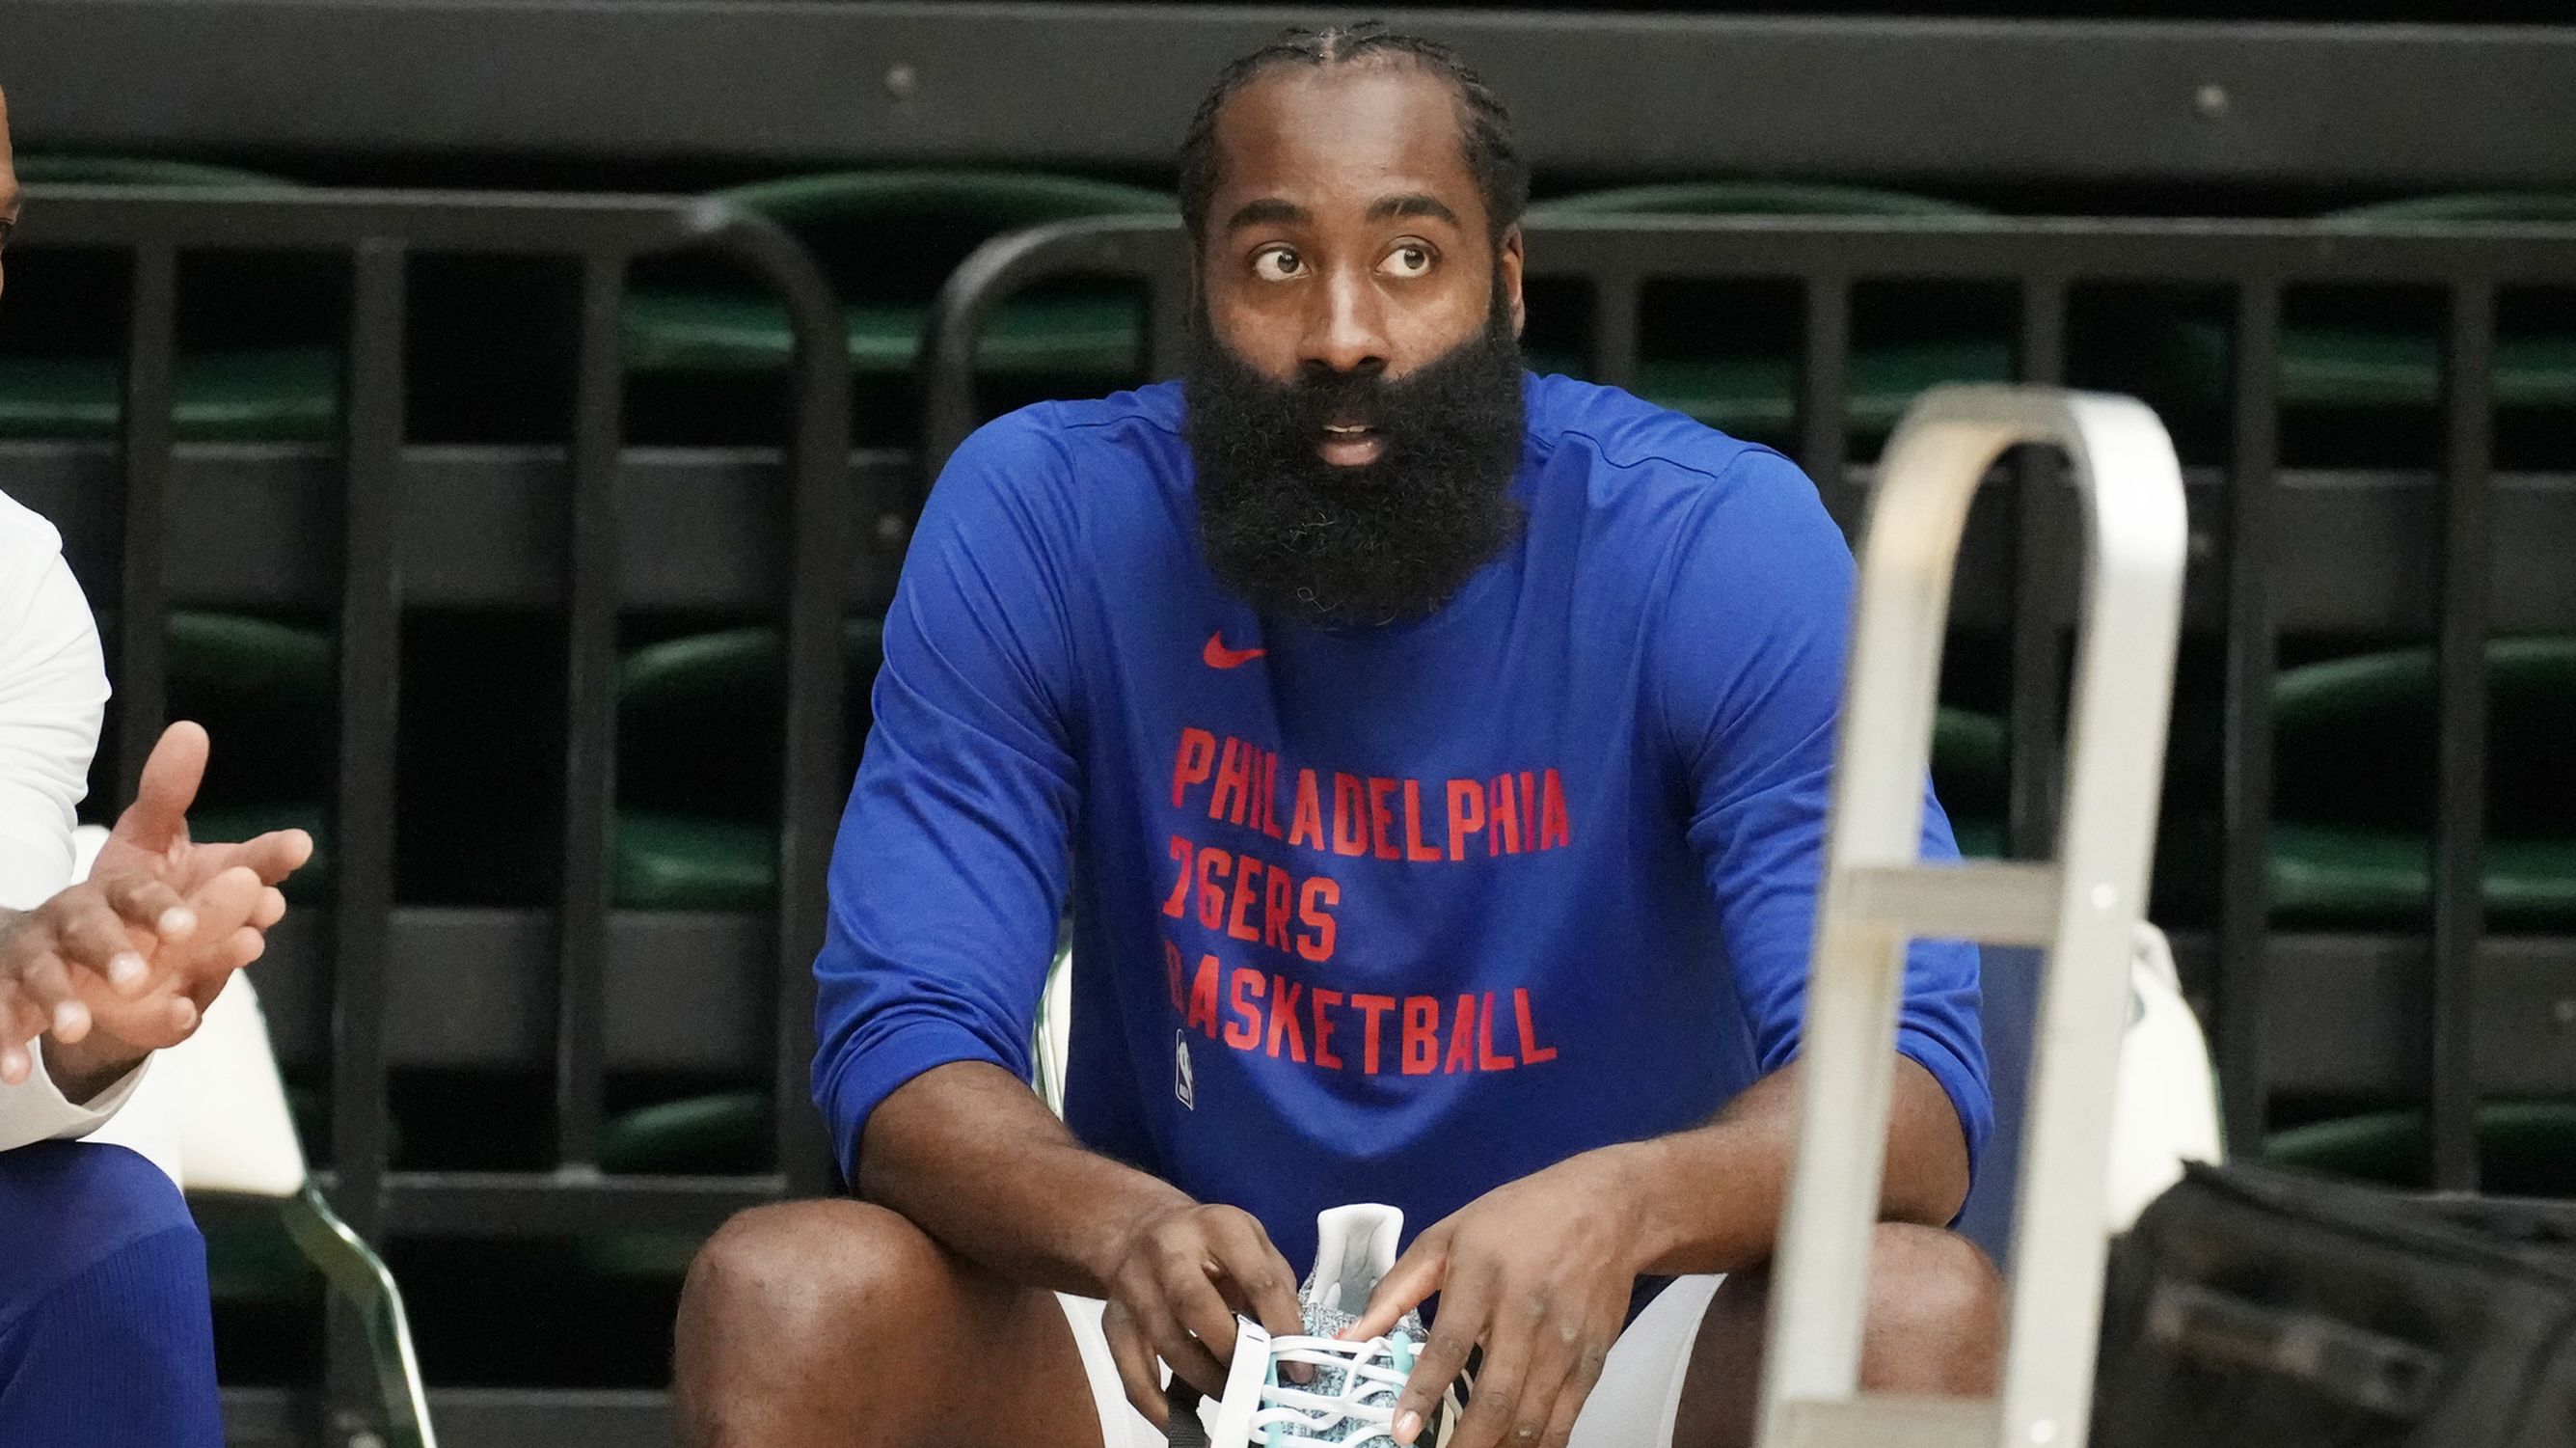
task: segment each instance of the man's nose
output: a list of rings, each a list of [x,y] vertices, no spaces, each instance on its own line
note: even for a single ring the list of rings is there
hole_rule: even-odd
[[[1344,375],[1382,371],[1387,363],[1384,308],[1376,289],[1358,277],[1341,276],[1328,279],[1317,291],[1316,301],[1301,342],[1300,365]]]

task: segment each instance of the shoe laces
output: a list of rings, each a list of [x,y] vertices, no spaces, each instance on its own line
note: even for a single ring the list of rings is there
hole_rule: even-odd
[[[1272,1339],[1270,1365],[1251,1424],[1253,1444],[1266,1448],[1285,1443],[1331,1443],[1347,1448],[1395,1448],[1392,1427],[1395,1403],[1411,1369],[1418,1343],[1402,1332],[1361,1341],[1319,1336],[1285,1336]],[[1282,1380],[1281,1367],[1292,1364],[1314,1369],[1313,1382],[1302,1386]]]

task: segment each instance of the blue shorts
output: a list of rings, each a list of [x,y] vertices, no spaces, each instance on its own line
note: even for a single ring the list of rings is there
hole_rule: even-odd
[[[146,1159],[122,1147],[46,1141],[0,1153],[0,1444],[44,1444],[51,1448],[222,1448],[204,1243],[179,1191]]]

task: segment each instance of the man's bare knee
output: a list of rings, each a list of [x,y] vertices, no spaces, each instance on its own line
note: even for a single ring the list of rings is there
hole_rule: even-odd
[[[732,1218],[704,1245],[691,1264],[683,1290],[682,1315],[756,1316],[766,1323],[819,1324],[816,1319],[881,1320],[889,1306],[899,1313],[914,1290],[929,1290],[945,1267],[940,1252],[927,1236],[899,1214],[864,1203],[834,1200],[781,1203],[752,1209]]]
[[[909,1355],[907,1338],[932,1316],[948,1265],[931,1239],[897,1213],[852,1201],[807,1201],[759,1207],[737,1215],[711,1238],[694,1259],[684,1282],[674,1340],[673,1393],[681,1441],[688,1444],[831,1442],[824,1427],[861,1406],[852,1395],[880,1377],[855,1366]]]
[[[2004,1334],[2005,1298],[1999,1273],[1976,1245],[1954,1232],[1906,1224],[1882,1224],[1873,1243],[1870,1297],[1861,1371],[1863,1386],[1871,1391],[1958,1396],[1987,1395],[1995,1390]]]

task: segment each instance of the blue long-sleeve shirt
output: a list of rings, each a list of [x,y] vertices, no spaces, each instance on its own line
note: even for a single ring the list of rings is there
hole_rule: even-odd
[[[1527,440],[1513,490],[1529,511],[1527,533],[1425,621],[1333,632],[1262,619],[1216,581],[1201,557],[1178,387],[1027,408],[984,427],[950,461],[919,524],[889,619],[869,741],[831,865],[829,938],[819,958],[817,1097],[849,1171],[873,1107],[909,1078],[943,1063],[981,1059],[1027,1075],[1033,1016],[1064,905],[1075,922],[1067,1123],[1086,1144],[1260,1218],[1292,1264],[1311,1254],[1315,1212],[1356,1199],[1396,1203],[1417,1231],[1488,1190],[1581,1151],[1694,1126],[1797,1051],[1853,576],[1848,547],[1793,463],[1614,390],[1552,376],[1527,381]],[[1899,1045],[1949,1093],[1974,1156],[1991,1126],[1972,947],[1922,943],[1911,953]],[[1938,806],[1926,810],[1925,855],[1955,853]]]

